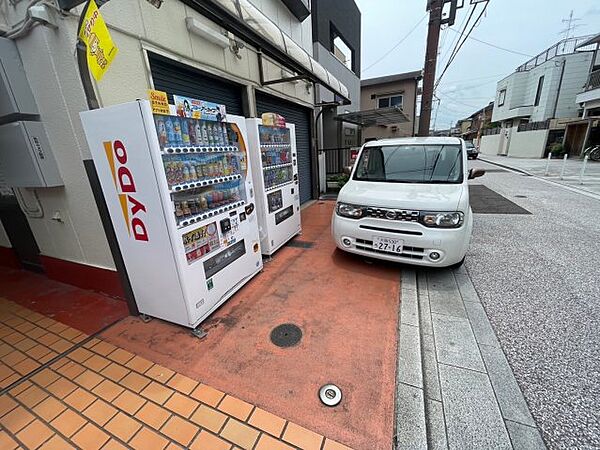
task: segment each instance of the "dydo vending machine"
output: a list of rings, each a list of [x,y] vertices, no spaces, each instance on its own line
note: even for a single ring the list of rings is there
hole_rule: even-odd
[[[245,118],[227,115],[222,105],[175,96],[176,108],[167,106],[159,115],[149,101],[141,100],[81,113],[82,122],[140,313],[194,328],[256,274],[262,267],[252,173],[252,167],[249,163]]]
[[[297,153],[296,147],[295,128],[293,124],[285,123],[284,119],[276,114],[268,113],[263,115],[263,119],[247,119],[247,125],[250,144],[250,156],[251,164],[255,170],[254,179],[262,254],[270,256],[288,241],[301,231]]]

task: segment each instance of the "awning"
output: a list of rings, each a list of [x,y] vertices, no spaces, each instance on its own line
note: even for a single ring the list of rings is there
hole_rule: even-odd
[[[304,78],[322,85],[341,98],[345,104],[350,104],[348,88],[336,78],[287,35],[272,21],[251,3],[247,0],[181,0],[199,12],[209,18],[235,35],[256,46],[267,55]],[[299,79],[298,75],[291,78]]]
[[[383,108],[346,113],[335,116],[335,120],[356,124],[365,127],[369,127],[379,125],[389,125],[407,122],[410,120],[399,106],[393,106],[393,107]]]

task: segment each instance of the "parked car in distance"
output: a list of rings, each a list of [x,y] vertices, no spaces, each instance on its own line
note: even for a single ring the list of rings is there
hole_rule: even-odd
[[[467,151],[467,158],[470,159],[477,159],[479,152],[475,146],[474,145],[472,141],[465,141],[465,143]]]
[[[332,220],[332,234],[338,248],[344,251],[381,259],[423,266],[443,267],[460,265],[464,260],[472,232],[472,212],[470,206],[467,180],[481,176],[486,172],[480,169],[468,170],[465,141],[451,137],[428,137],[424,138],[404,138],[380,140],[366,143],[361,149],[348,181],[340,191]]]

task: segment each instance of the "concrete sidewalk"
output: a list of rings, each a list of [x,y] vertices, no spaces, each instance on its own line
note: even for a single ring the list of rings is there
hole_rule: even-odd
[[[511,369],[491,326],[485,311],[465,269],[454,271],[403,271],[397,398],[397,431],[396,448],[425,449],[545,449],[544,444]]]
[[[497,165],[514,170],[532,176],[538,177],[545,180],[563,185],[582,192],[598,195],[600,195],[600,162],[588,161],[581,184],[580,177],[583,161],[577,157],[567,159],[563,178],[560,177],[563,164],[563,159],[551,159],[548,170],[548,175],[546,175],[547,159],[531,159],[513,158],[502,156],[488,155],[480,154],[479,160]],[[472,164],[476,167],[476,160]]]

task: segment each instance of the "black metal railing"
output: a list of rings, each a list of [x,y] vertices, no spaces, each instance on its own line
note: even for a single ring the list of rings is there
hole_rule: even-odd
[[[550,124],[550,120],[548,119],[549,120],[542,121],[523,123],[519,124],[517,132],[531,131],[538,130],[545,130],[549,128]]]
[[[587,91],[592,90],[598,88],[600,88],[600,69],[599,68],[598,70],[591,72],[588,78],[588,79],[585,90]]]
[[[319,152],[323,152],[325,155],[326,175],[338,174],[342,174],[345,167],[348,167],[352,165],[353,159],[357,154],[360,148],[361,147],[343,147],[339,148],[332,148],[320,149]]]

